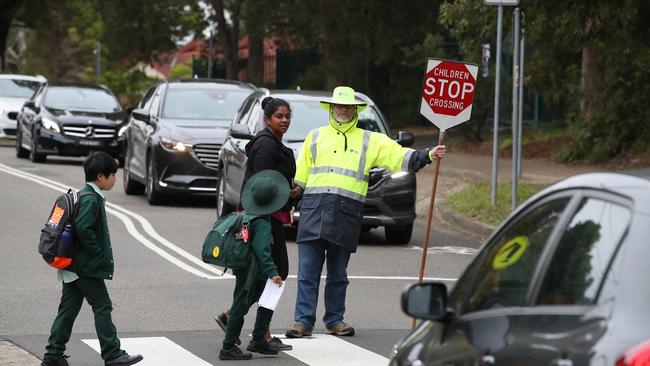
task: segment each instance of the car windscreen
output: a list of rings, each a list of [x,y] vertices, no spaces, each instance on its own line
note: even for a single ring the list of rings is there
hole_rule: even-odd
[[[292,115],[290,127],[282,139],[289,141],[303,141],[310,130],[324,126],[328,123],[328,112],[323,109],[317,100],[309,101],[293,101],[289,100]],[[360,113],[359,118],[358,127],[367,130],[387,134],[386,128],[379,115],[373,107],[369,107]]]
[[[204,120],[208,123],[213,124],[215,120],[224,120],[225,125],[229,125],[243,101],[251,92],[247,90],[238,90],[204,89],[169,89],[165,97],[162,113],[162,118],[177,119]]]
[[[44,105],[49,108],[68,110],[93,111],[102,112],[117,112],[121,111],[121,107],[115,97],[110,93],[102,89],[85,88],[77,87],[60,87],[54,86],[49,88],[45,97]]]
[[[0,97],[8,97],[30,99],[36,91],[37,91],[41,84],[40,82],[34,81],[14,79],[0,79]]]

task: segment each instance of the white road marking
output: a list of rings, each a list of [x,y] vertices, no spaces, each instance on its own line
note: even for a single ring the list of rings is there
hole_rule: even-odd
[[[175,343],[165,337],[143,337],[141,338],[120,338],[121,346],[124,349],[130,354],[141,354],[143,359],[137,366],[210,366],[213,364],[207,362]],[[82,341],[99,353],[101,353],[98,339],[83,339]]]
[[[227,273],[220,277],[222,271],[215,268],[209,268],[210,271],[220,276],[216,276],[202,272],[183,262],[165,251],[142,235],[136,228],[134,222],[121,212],[130,213],[132,212],[119,206],[109,203],[106,208],[107,212],[115,216],[123,222],[128,232],[132,236],[146,247],[178,267],[192,274],[202,278],[211,279],[231,279],[235,277]],[[25,179],[63,193],[67,192],[68,186],[58,182],[14,169],[3,164],[0,164],[0,170],[20,178]],[[167,243],[175,247],[177,253],[184,253],[183,257],[189,257],[193,258],[193,263],[200,261],[198,258],[194,257],[189,253],[168,242]],[[134,215],[139,215],[132,213]]]
[[[478,254],[478,249],[473,248],[469,247],[457,246],[441,246],[439,247],[432,247],[428,248],[427,254],[448,254],[467,255],[471,255],[473,256]],[[421,252],[423,248],[418,246],[410,246],[409,248],[413,250],[419,251]]]
[[[282,338],[282,342],[293,346],[293,350],[284,352],[302,362],[311,366],[364,366],[387,365],[390,360],[380,355],[346,341],[336,336],[321,334],[316,334],[311,337],[296,339],[291,339],[279,336],[277,337]]]
[[[116,204],[107,202],[106,207],[107,212],[113,215],[123,222],[129,234],[146,247],[178,267],[196,276],[211,280],[234,279],[233,275],[227,273],[222,275],[223,270],[210,265],[174,244],[156,232],[150,222],[140,215]],[[0,163],[0,171],[44,186],[59,192],[66,192],[70,187],[60,182],[22,171]],[[197,266],[212,273],[207,274],[181,261],[158,246],[140,233],[131,219],[126,216],[130,216],[138,221],[144,230],[148,234],[160,244],[168,248]],[[397,276],[348,276],[348,279],[365,280],[386,280],[417,281],[419,277]],[[423,280],[434,281],[452,282],[458,279],[452,278],[428,277]],[[473,248],[461,247],[436,247],[440,248],[460,248],[469,251]],[[290,275],[289,278],[297,278],[297,275]],[[410,247],[416,249],[421,251],[421,247]],[[321,276],[323,280],[327,276]],[[433,248],[429,249],[430,254]],[[461,253],[458,249],[459,254],[469,254]]]

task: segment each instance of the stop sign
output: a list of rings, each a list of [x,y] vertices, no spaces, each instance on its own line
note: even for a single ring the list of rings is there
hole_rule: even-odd
[[[476,88],[476,80],[478,69],[477,65],[452,61],[432,59],[428,59],[422,88],[420,111],[422,115],[442,130],[453,127],[470,119],[472,106]]]

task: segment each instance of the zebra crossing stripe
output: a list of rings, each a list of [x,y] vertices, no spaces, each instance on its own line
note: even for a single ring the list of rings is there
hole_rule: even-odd
[[[130,354],[140,354],[145,358],[137,366],[212,366],[212,364],[207,362],[165,337],[142,337],[140,338],[120,338],[122,348]],[[98,339],[83,339],[82,341],[100,354],[100,348]]]
[[[310,366],[367,366],[386,365],[390,362],[388,359],[375,353],[346,341],[338,337],[324,334],[316,334],[310,337],[297,339],[290,339],[283,336],[275,335],[282,339],[282,342],[293,346],[293,350],[283,352],[288,355]]]

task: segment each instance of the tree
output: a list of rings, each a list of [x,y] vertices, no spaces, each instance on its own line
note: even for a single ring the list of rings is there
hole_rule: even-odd
[[[239,59],[238,55],[239,49],[238,44],[240,32],[240,13],[243,0],[212,0],[211,3],[214,11],[218,32],[218,36],[223,48],[224,56],[224,63],[226,70],[226,75],[228,79],[238,80]],[[229,21],[226,20],[226,14],[228,14]]]
[[[0,5],[0,71],[4,70],[6,63],[5,56],[5,52],[7,44],[7,38],[15,13],[22,3],[22,0],[4,0]]]

